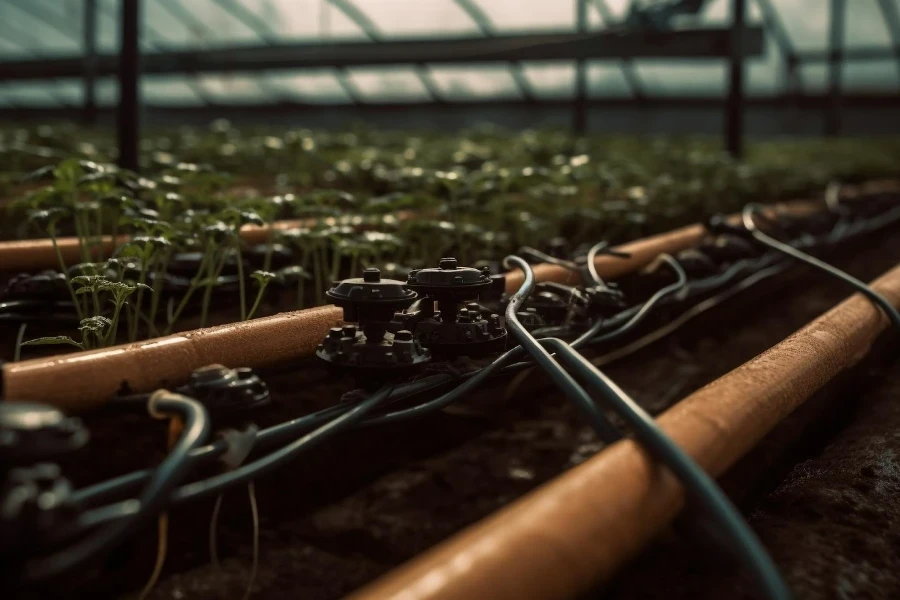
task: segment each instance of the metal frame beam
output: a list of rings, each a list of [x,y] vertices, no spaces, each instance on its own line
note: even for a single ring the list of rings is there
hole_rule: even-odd
[[[142,23],[141,32],[146,34],[146,43],[155,51],[162,52],[166,51],[166,44],[159,41],[165,39],[161,33],[147,23]],[[199,82],[189,79],[186,83],[193,91],[203,104],[208,107],[215,105],[211,101]],[[115,25],[119,27],[120,23],[115,19],[114,15],[105,10],[105,4],[100,2],[98,14],[105,16],[115,21]],[[101,73],[104,75],[114,75],[118,72],[114,69],[107,73]],[[184,73],[192,74],[191,70],[185,70]],[[98,71],[97,75],[102,75]]]
[[[846,0],[830,0],[829,42],[829,67],[828,92],[830,99],[829,107],[825,117],[825,135],[829,137],[835,137],[839,135],[841,126],[841,105],[842,70],[846,6]]]
[[[618,58],[625,56],[664,58],[723,58],[731,55],[729,30],[705,28],[667,32],[568,33],[497,36],[493,38],[459,38],[392,41],[375,44],[364,42],[342,43],[296,43],[273,46],[242,46],[213,49],[153,52],[145,57],[144,72],[155,74],[188,73],[217,73],[266,69],[291,69],[409,64],[411,57],[422,63],[463,64],[517,60],[582,60],[590,58]],[[83,66],[81,57],[61,57],[38,60],[20,60],[0,62],[0,78],[8,80],[42,79],[80,76]],[[762,29],[746,28],[740,48],[745,57],[762,55]],[[101,54],[98,58],[98,75],[115,74],[117,57]]]
[[[117,114],[118,156],[118,163],[121,167],[137,171],[139,166],[139,151],[141,108],[140,78],[141,74],[140,31],[141,17],[141,0],[123,0],[121,6],[121,44],[119,66],[119,101]]]
[[[96,27],[97,19],[96,0],[83,0],[83,45],[84,59],[83,90],[84,98],[83,105],[84,111],[83,120],[86,125],[95,125],[97,110],[95,90],[96,70]]]
[[[726,107],[725,130],[725,146],[731,156],[738,159],[742,158],[744,153],[743,142],[745,89],[744,88],[744,53],[742,49],[742,41],[746,28],[746,0],[732,0],[731,6],[732,12],[732,24],[731,49],[729,65],[729,87]]]

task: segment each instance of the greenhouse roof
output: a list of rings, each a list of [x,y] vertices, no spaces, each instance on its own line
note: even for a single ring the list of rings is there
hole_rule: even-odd
[[[518,34],[573,32],[577,31],[577,0],[230,0],[143,0],[142,49],[147,56],[189,50],[271,46],[301,42],[332,44],[355,42],[375,45],[401,40],[480,38]],[[264,104],[284,101],[329,104],[532,99],[565,100],[575,96],[575,60],[537,60],[482,62],[475,64],[419,63],[411,54],[409,64],[347,66],[206,73],[148,73],[141,79],[145,100],[149,105],[182,106]],[[788,90],[785,67],[791,55],[811,58],[798,67],[797,91],[812,94],[825,92],[828,78],[829,8],[828,0],[747,0],[749,25],[764,27],[763,55],[748,60],[747,94],[759,97],[776,96]],[[724,97],[727,86],[727,67],[725,59],[612,58],[587,60],[587,93],[590,98],[669,97]],[[900,48],[900,0],[852,0],[847,7],[843,50],[854,67],[843,69],[842,87],[849,92],[882,94],[900,92],[900,68],[891,48]],[[0,3],[0,62],[83,56],[84,0],[6,0]],[[82,102],[83,86],[79,77],[0,82],[0,106],[77,106]],[[588,0],[588,32],[620,29],[632,4],[631,0]],[[114,54],[118,48],[119,0],[97,0],[97,53]],[[672,22],[675,27],[723,29],[730,24],[729,0],[708,0],[699,16],[686,16]],[[110,106],[117,99],[115,78],[105,75],[96,81],[97,103]]]

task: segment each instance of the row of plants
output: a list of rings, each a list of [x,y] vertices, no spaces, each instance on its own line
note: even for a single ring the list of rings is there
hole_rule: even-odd
[[[199,313],[199,325],[209,324],[211,307],[222,300],[224,275],[229,275],[236,298],[235,318],[246,319],[258,314],[269,283],[294,291],[298,308],[320,303],[329,281],[377,265],[396,277],[452,253],[465,265],[499,257],[524,245],[546,248],[551,239],[563,237],[571,247],[605,238],[615,243],[675,227],[713,212],[734,210],[749,201],[772,201],[820,191],[829,180],[896,175],[892,154],[900,148],[898,141],[758,144],[746,163],[735,163],[706,140],[644,140],[636,138],[577,138],[554,132],[505,133],[485,128],[454,137],[360,130],[338,133],[299,130],[283,132],[240,131],[221,121],[206,128],[153,133],[144,142],[141,174],[120,169],[108,161],[113,153],[108,135],[70,127],[0,130],[0,158],[7,187],[1,230],[6,237],[78,237],[80,264],[69,265],[57,254],[67,293],[80,322],[80,336],[55,336],[32,343],[65,343],[88,349],[177,331],[187,311]],[[252,247],[240,237],[241,228],[297,219],[293,227],[272,229],[264,245]],[[119,240],[113,252],[104,256],[104,235]]]

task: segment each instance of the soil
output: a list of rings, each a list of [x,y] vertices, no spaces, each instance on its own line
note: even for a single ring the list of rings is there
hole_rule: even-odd
[[[443,414],[410,425],[354,433],[255,483],[260,510],[259,569],[253,597],[315,600],[340,597],[508,503],[603,447],[578,414],[535,373],[527,378],[499,383]],[[862,410],[869,426],[854,424],[815,462],[797,468],[780,489],[760,503],[753,522],[796,588],[798,597],[857,597],[861,585],[876,589],[886,577],[895,577],[900,509],[886,508],[900,480],[891,460],[897,444],[877,426],[900,418],[899,409],[874,417]],[[658,412],[774,344],[849,294],[842,284],[808,272],[794,271],[704,316],[671,337],[604,369],[647,410]],[[149,598],[210,599],[242,597],[252,564],[251,523],[246,490],[227,493],[219,523],[220,570],[211,566],[207,538],[212,502],[179,508],[171,516],[166,570]],[[93,443],[64,464],[66,474],[79,486],[158,461],[164,450],[164,426],[141,415],[101,415],[88,418]],[[331,380],[313,360],[263,373],[276,402],[256,420],[263,426],[331,405],[350,386]],[[107,598],[137,593],[149,576],[157,549],[155,523],[92,572],[71,583],[69,597]],[[736,584],[724,578],[711,587],[705,570],[713,553],[689,540],[690,551],[667,581],[685,577],[695,587],[637,587],[636,580],[660,578],[660,571],[632,570],[610,589],[611,595],[651,598],[673,595],[695,598],[732,597]],[[867,239],[866,246],[829,259],[868,281],[900,259],[900,237],[887,232]],[[647,556],[677,552],[677,534],[674,548],[662,544]],[[854,570],[865,559],[868,569]],[[58,587],[43,596],[57,597]],[[658,570],[666,561],[650,562]],[[855,576],[839,579],[840,571]]]

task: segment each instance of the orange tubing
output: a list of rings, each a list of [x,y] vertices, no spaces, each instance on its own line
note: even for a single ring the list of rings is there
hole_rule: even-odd
[[[341,322],[342,310],[335,306],[324,306],[231,324],[196,330],[126,345],[5,364],[2,369],[2,397],[6,400],[27,400],[47,403],[69,412],[81,412],[99,407],[120,392],[141,393],[184,382],[195,369],[216,363],[231,367],[259,367],[311,355],[331,327]]]
[[[43,269],[58,269],[59,264],[51,240],[46,238],[13,241],[0,241],[0,271],[18,271],[33,272]],[[342,222],[341,218],[329,217],[322,219],[305,219],[277,221],[271,224],[261,226],[247,225],[240,230],[240,236],[248,244],[254,245],[266,243],[272,231],[281,231],[303,227],[310,227],[320,223],[334,225]],[[75,237],[62,237],[57,239],[57,244],[64,261],[68,266],[82,262],[79,239]],[[116,247],[128,241],[130,236],[119,236],[114,244],[111,236],[104,236],[102,243],[102,254],[107,257],[112,255]],[[414,213],[410,211],[400,211],[393,216],[400,221],[409,219]],[[350,225],[363,225],[361,216],[359,224],[350,219]],[[97,248],[95,244],[94,252],[96,257]]]
[[[43,269],[58,269],[59,263],[51,241],[46,238],[0,242],[0,271],[21,271],[32,272]],[[292,221],[279,221],[270,226],[258,226],[248,225],[241,229],[240,235],[249,244],[265,243],[271,230],[281,230],[310,225],[308,220],[294,220]],[[62,237],[57,239],[58,248],[66,265],[72,265],[82,262],[80,244],[78,237]],[[104,236],[102,240],[102,254],[107,257],[111,256],[116,247],[128,241],[130,236],[118,236],[114,244],[111,236]],[[96,258],[98,248],[95,246],[93,250]]]
[[[633,440],[622,440],[597,455],[350,596],[351,600],[469,600],[475,598],[505,600],[573,598],[609,580],[618,568],[634,556],[675,517],[684,504],[684,490],[669,472],[663,469]],[[700,390],[666,411],[658,420],[663,430],[711,475],[720,476],[782,420],[831,379],[860,360],[889,322],[880,311],[857,293],[777,345]],[[874,288],[900,307],[900,265],[873,282]]]
[[[636,271],[648,265],[662,253],[674,254],[697,245],[707,233],[704,225],[695,223],[678,229],[645,238],[616,247],[616,250],[630,254],[629,259],[605,255],[596,256],[594,263],[600,278],[613,279]],[[577,284],[578,274],[561,266],[545,263],[532,266],[537,282],[555,282],[565,284]],[[822,208],[822,203],[806,200],[798,200],[774,205],[766,209],[776,214],[785,212],[796,215],[808,214]],[[524,273],[519,269],[506,274],[505,288],[507,293],[514,293],[521,285],[524,280]],[[728,217],[737,223],[741,216],[735,214]]]

